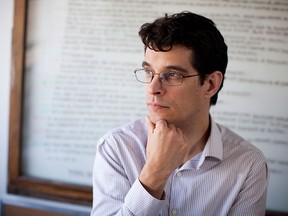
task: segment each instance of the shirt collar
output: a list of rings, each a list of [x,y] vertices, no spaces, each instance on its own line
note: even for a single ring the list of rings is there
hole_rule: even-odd
[[[217,158],[215,159],[222,160],[223,158],[223,147],[222,136],[220,131],[217,125],[214,121],[210,115],[210,123],[211,127],[210,131],[210,135],[207,141],[201,156],[198,164],[197,169],[199,169],[202,165],[205,159],[208,157]]]

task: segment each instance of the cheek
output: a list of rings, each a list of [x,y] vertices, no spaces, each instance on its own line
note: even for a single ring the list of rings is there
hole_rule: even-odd
[[[182,106],[185,110],[194,110],[196,107],[201,106],[203,98],[204,98],[203,91],[202,93],[201,89],[193,87],[195,88],[191,89],[193,88],[186,89],[188,90],[186,91],[177,97],[180,102]],[[180,107],[179,107],[180,109],[182,108]]]

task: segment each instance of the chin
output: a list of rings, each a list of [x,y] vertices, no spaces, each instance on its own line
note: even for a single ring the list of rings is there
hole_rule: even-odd
[[[155,124],[156,124],[156,122],[164,118],[161,118],[161,117],[157,115],[149,114],[149,117],[151,121]]]
[[[171,120],[169,118],[162,116],[156,115],[152,115],[150,114],[149,116],[151,121],[155,124],[156,124],[156,122],[160,120],[164,120],[168,123],[171,123]]]

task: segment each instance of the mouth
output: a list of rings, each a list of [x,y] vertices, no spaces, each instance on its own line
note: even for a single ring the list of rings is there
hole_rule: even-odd
[[[150,102],[152,103],[147,103],[148,108],[155,111],[163,109],[166,109],[170,107],[156,103],[154,103]]]

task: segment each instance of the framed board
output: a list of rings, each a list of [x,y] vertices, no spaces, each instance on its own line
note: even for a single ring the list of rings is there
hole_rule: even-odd
[[[270,176],[267,205],[270,215],[275,214],[287,213],[288,189],[287,185],[288,179],[288,111],[288,78],[287,74],[288,62],[288,6],[285,1],[277,0],[261,2],[257,1],[203,1],[197,0],[193,1],[183,0],[176,3],[172,1],[136,1],[124,0],[118,1],[49,0],[15,0],[11,81],[10,121],[9,178],[8,192],[12,193],[86,205],[91,205],[92,197],[92,170],[97,140],[107,131],[147,114],[145,103],[144,86],[134,81],[133,70],[141,65],[143,54],[143,46],[137,34],[142,23],[149,22],[162,15],[187,10],[204,15],[212,19],[223,34],[229,47],[229,62],[223,90],[219,93],[219,100],[216,106],[211,108],[211,114],[216,121],[232,129],[250,141],[264,152],[269,162]]]

